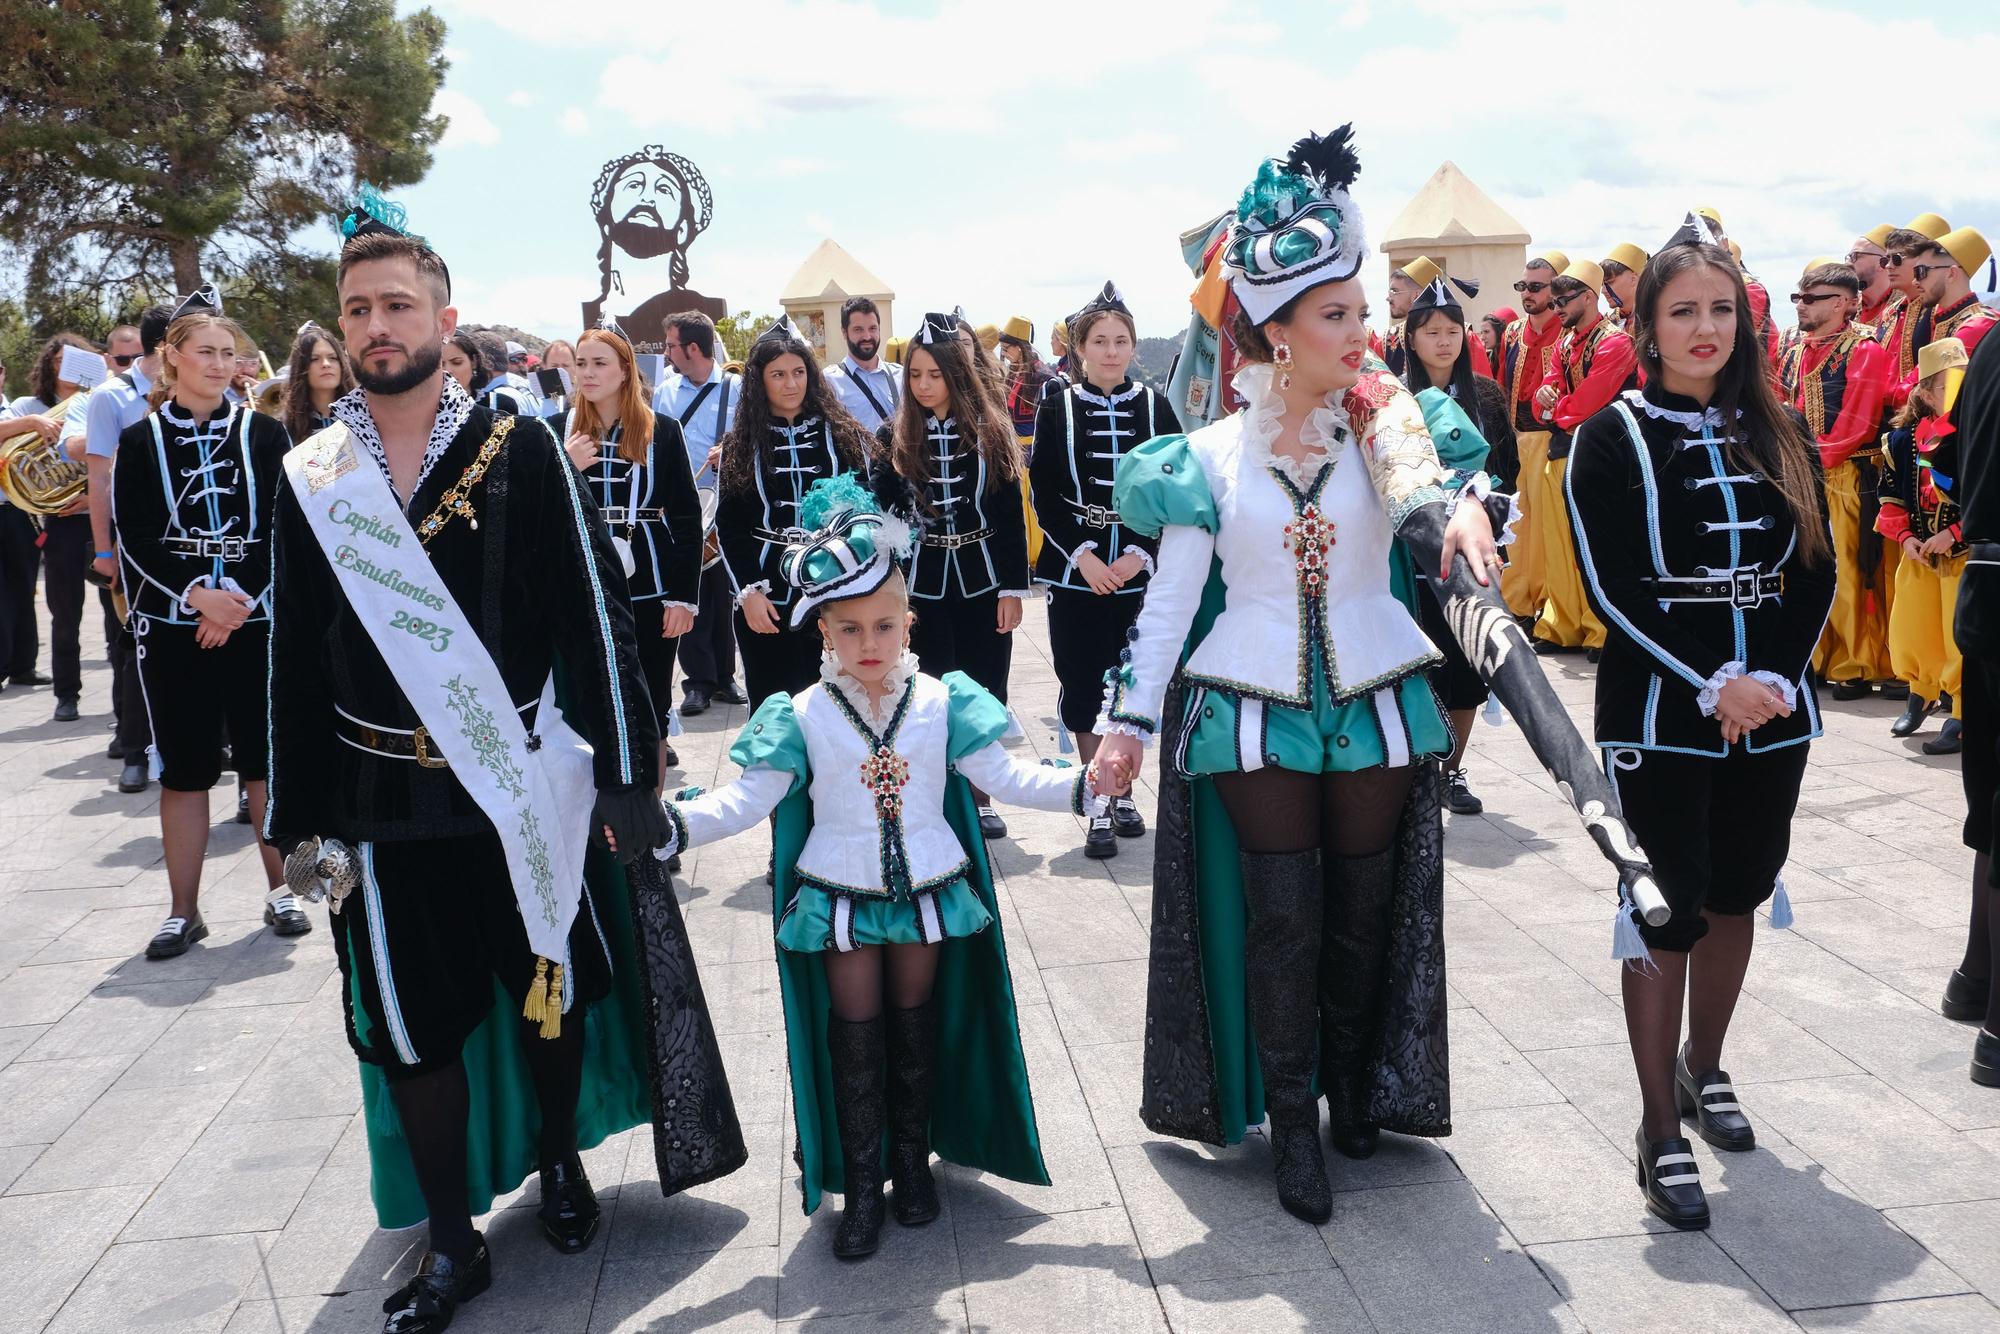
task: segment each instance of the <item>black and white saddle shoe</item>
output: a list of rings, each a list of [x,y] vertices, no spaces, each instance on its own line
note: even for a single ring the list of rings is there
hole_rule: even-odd
[[[1117,837],[1114,831],[1112,818],[1108,813],[1090,817],[1088,822],[1084,850],[1086,857],[1094,859],[1106,859],[1118,855]]]
[[[983,838],[990,841],[1005,838],[1008,834],[1008,826],[995,808],[989,805],[982,805],[977,808],[977,813],[979,828]]]
[[[1697,1162],[1688,1139],[1677,1137],[1649,1142],[1642,1127],[1636,1134],[1638,1182],[1644,1192],[1648,1211],[1679,1230],[1704,1230],[1710,1225],[1710,1210],[1699,1178]]]
[[[1114,797],[1111,802],[1110,813],[1113,831],[1117,837],[1129,838],[1142,836],[1146,830],[1145,820],[1135,801],[1129,796]]]
[[[295,895],[285,894],[267,904],[263,912],[263,920],[278,936],[287,937],[307,934],[314,928],[299,899]]]
[[[1944,1017],[1961,1022],[1981,1022],[1985,1017],[1991,983],[1989,979],[1969,977],[1958,969],[1954,969],[1947,982],[1940,1008]]]
[[[1677,1109],[1682,1117],[1695,1117],[1699,1136],[1718,1150],[1735,1152],[1755,1149],[1755,1131],[1742,1112],[1727,1072],[1719,1070],[1709,1071],[1698,1078],[1690,1071],[1684,1046],[1677,1060],[1675,1076]]]
[[[191,946],[208,936],[208,930],[198,912],[191,917],[171,916],[165,920],[147,946],[146,957],[151,960],[164,960],[185,954]]]
[[[461,1263],[437,1251],[426,1252],[414,1277],[382,1303],[387,1318],[382,1334],[438,1334],[449,1326],[458,1308],[489,1289],[492,1280],[491,1257],[482,1234],[475,1233],[475,1247],[471,1259]]]
[[[578,1254],[591,1244],[601,1220],[601,1209],[578,1155],[571,1156],[539,1171],[542,1200],[538,1213],[545,1236],[556,1250],[565,1254]]]

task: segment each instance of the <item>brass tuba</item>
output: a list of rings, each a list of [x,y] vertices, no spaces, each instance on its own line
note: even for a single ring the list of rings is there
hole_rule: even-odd
[[[0,490],[12,504],[35,516],[48,517],[60,514],[85,494],[87,481],[86,464],[69,458],[58,440],[51,443],[32,433],[0,444]],[[65,421],[70,408],[87,395],[87,389],[61,401],[45,415],[59,422]]]

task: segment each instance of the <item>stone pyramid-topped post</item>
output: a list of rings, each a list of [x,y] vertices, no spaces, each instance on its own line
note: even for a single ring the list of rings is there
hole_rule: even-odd
[[[1387,274],[1423,254],[1443,266],[1450,275],[1480,282],[1480,296],[1466,302],[1468,320],[1474,321],[1499,305],[1516,305],[1510,285],[1520,277],[1531,237],[1523,226],[1460,170],[1454,162],[1445,161],[1381,234],[1378,248],[1388,260],[1382,272],[1368,275],[1371,282],[1386,282]]]
[[[838,316],[842,303],[850,297],[866,296],[878,306],[884,343],[892,336],[893,290],[835,241],[827,238],[808,256],[784,287],[779,302],[809,339],[825,364],[833,364],[847,354]]]

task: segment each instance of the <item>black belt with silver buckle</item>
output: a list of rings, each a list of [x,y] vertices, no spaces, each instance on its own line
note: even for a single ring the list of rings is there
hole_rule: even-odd
[[[1067,500],[1068,504],[1076,514],[1079,522],[1086,526],[1101,529],[1106,529],[1112,526],[1122,524],[1122,518],[1115,509],[1095,504],[1085,505],[1073,500]]]
[[[923,545],[935,548],[954,550],[982,541],[992,535],[994,530],[989,527],[966,533],[956,533],[924,534],[921,539]]]
[[[608,526],[624,524],[628,525],[646,522],[656,522],[664,519],[665,513],[664,508],[605,508],[600,511],[602,519]]]
[[[415,761],[420,767],[431,769],[450,768],[449,761],[435,749],[434,736],[426,726],[420,724],[413,730],[387,728],[368,723],[336,711],[336,734],[358,749],[385,757]],[[535,704],[519,705],[517,711],[525,716]],[[531,737],[531,749],[535,740]]]
[[[242,561],[248,555],[247,546],[259,540],[240,537],[207,537],[167,536],[162,539],[163,546],[177,554],[197,558],[219,558],[226,562]]]
[[[1721,603],[1740,609],[1756,608],[1767,597],[1781,594],[1784,589],[1783,573],[1764,573],[1754,570],[1741,570],[1726,577],[1708,578],[1648,578],[1641,582],[1660,601],[1670,603]]]
[[[763,542],[781,545],[792,545],[804,543],[810,539],[811,533],[806,529],[795,527],[782,530],[752,529],[753,536]]]

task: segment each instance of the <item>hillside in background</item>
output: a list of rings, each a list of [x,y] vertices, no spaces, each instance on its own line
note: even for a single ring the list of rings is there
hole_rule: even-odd
[[[1157,390],[1164,390],[1176,356],[1179,352],[1183,341],[1181,335],[1170,338],[1142,337],[1138,339],[1132,370],[1133,377]]]

